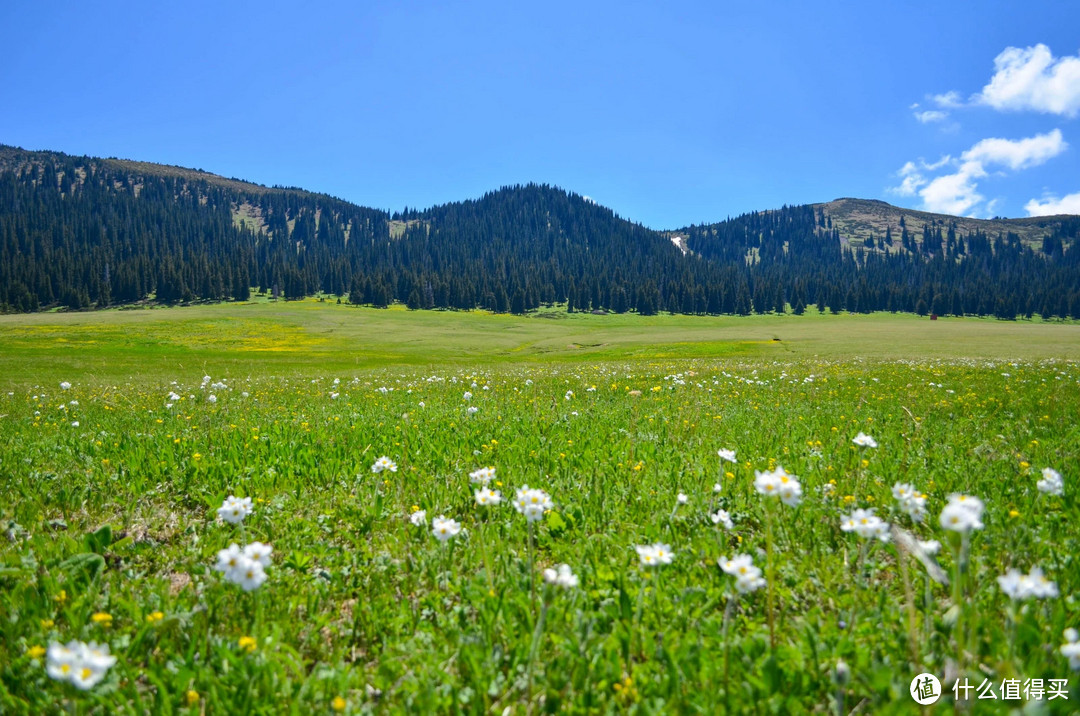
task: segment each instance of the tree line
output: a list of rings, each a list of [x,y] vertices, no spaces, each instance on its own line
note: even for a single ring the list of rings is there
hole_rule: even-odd
[[[477,309],[523,313],[544,305],[565,305],[568,311],[706,314],[800,313],[813,304],[821,311],[888,311],[966,315],[1080,317],[1080,217],[1053,224],[1038,247],[1025,246],[1017,236],[958,232],[954,225],[928,225],[914,231],[850,246],[822,210],[807,205],[746,214],[720,223],[684,228],[686,255],[665,234],[650,230],[575,194],[537,184],[507,187],[474,200],[394,214],[295,189],[269,188],[183,173],[142,171],[108,160],[0,148],[0,311],[34,311],[58,306],[76,310],[151,301],[168,304],[198,301],[249,300],[252,290],[289,300],[322,293],[354,303],[381,307],[400,302],[413,309]]]

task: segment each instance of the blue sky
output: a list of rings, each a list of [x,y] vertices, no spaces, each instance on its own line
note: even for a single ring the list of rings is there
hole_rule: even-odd
[[[548,182],[592,197],[626,217],[655,228],[674,228],[755,210],[850,196],[878,198],[904,206],[980,216],[1080,211],[1080,4],[1064,2],[899,2],[891,3],[607,2],[423,2],[243,3],[0,3],[6,45],[0,60],[0,144],[184,165],[264,183],[300,186],[379,208],[419,207],[478,196],[505,184]]]

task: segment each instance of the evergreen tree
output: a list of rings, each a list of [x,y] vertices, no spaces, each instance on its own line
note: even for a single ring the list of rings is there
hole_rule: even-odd
[[[519,315],[524,315],[526,311],[525,304],[525,297],[523,291],[519,288],[514,293],[510,303],[510,312]]]

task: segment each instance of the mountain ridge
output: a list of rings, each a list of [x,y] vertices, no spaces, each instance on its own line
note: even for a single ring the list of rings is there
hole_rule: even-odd
[[[77,309],[151,300],[163,303],[248,298],[251,288],[289,299],[320,292],[379,307],[398,301],[412,308],[482,309],[522,313],[542,305],[565,304],[567,309],[710,314],[801,311],[814,302],[821,310],[933,312],[1011,317],[1034,314],[1080,317],[1080,216],[981,221],[908,210],[876,200],[847,199],[752,212],[719,223],[690,226],[676,232],[652,230],[578,194],[545,184],[508,185],[477,198],[391,213],[293,187],[269,187],[192,169],[128,160],[81,157],[0,146],[0,310]]]
[[[332,199],[363,208],[374,208],[349,199],[296,186],[269,186],[200,169],[138,160],[112,157],[104,158],[66,154],[49,150],[28,150],[18,147],[0,144],[0,171],[8,170],[18,155],[62,156],[101,162],[132,172],[157,176],[176,176],[248,192],[263,193],[271,191],[286,191]],[[856,213],[881,214],[886,213],[907,216],[921,222],[937,222],[950,221],[968,230],[1001,231],[1032,228],[1043,229],[1051,224],[1077,216],[1064,214],[1036,217],[999,217],[984,219],[937,213],[891,204],[883,200],[854,197],[840,197],[827,201],[806,204],[836,217]],[[853,238],[861,239],[879,226],[875,223],[851,219],[850,230],[858,233]],[[425,209],[414,209],[411,213],[422,213],[444,206],[478,200],[482,197],[460,199],[431,206]],[[686,226],[674,229],[650,229],[663,234],[673,234],[685,230]],[[635,223],[633,218],[621,216],[615,209],[599,204],[615,213],[616,217]],[[746,213],[777,211],[777,208],[752,209]],[[564,190],[593,203],[598,203],[570,189]],[[496,192],[516,185],[504,185],[488,192]],[[883,235],[885,224],[881,224],[877,235]],[[901,228],[897,221],[890,224],[897,229]],[[723,223],[717,220],[709,224]]]

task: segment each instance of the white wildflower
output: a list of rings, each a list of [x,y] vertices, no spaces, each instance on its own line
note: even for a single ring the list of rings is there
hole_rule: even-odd
[[[651,545],[640,545],[635,547],[642,565],[652,567],[670,564],[673,560],[674,554],[669,545],[662,543],[655,543]]]
[[[895,483],[892,489],[893,496],[898,501],[900,508],[912,518],[914,522],[920,522],[926,517],[926,495],[921,493],[908,483]]]
[[[477,504],[483,506],[495,506],[501,503],[502,497],[500,492],[496,490],[492,490],[486,487],[483,487],[475,492],[475,499]]]
[[[886,543],[890,538],[889,525],[874,514],[874,509],[856,509],[851,515],[843,517],[841,523],[841,530],[845,532],[853,531],[864,539],[877,538]]]
[[[1054,496],[1062,496],[1064,487],[1062,475],[1052,468],[1047,467],[1042,470],[1042,478],[1037,483],[1037,487],[1040,492]]]
[[[1057,584],[1047,579],[1040,568],[1034,566],[1026,575],[1014,568],[1007,571],[1005,575],[999,576],[997,580],[1002,591],[1012,599],[1020,601],[1033,598],[1037,599],[1056,598],[1059,594]]]
[[[875,439],[867,435],[860,431],[855,438],[851,441],[858,446],[861,447],[877,448],[878,444]]]
[[[496,468],[492,467],[482,467],[470,473],[469,476],[471,482],[486,486],[496,477]]]
[[[444,543],[446,542],[461,532],[461,525],[455,520],[446,518],[441,515],[433,519],[432,524],[434,536]]]
[[[531,489],[526,485],[517,491],[514,503],[515,509],[526,517],[528,522],[533,522],[542,519],[544,513],[554,507],[551,497],[541,489]]]
[[[243,554],[247,559],[260,564],[265,568],[271,565],[271,555],[273,551],[272,547],[257,541],[246,545],[243,549]]]
[[[755,488],[760,494],[779,497],[784,504],[794,507],[800,505],[802,494],[801,484],[796,476],[789,474],[779,465],[774,471],[755,471]]]
[[[567,589],[577,587],[579,582],[578,576],[574,575],[569,565],[565,564],[561,564],[556,568],[548,568],[543,571],[543,577],[546,582]]]
[[[217,511],[218,515],[225,521],[233,524],[237,524],[243,521],[246,516],[252,512],[252,501],[250,497],[246,497],[241,499],[230,495],[224,502],[222,506]]]
[[[71,641],[66,646],[55,642],[51,643],[47,651],[46,660],[46,672],[53,679],[70,683],[80,690],[88,690],[102,681],[108,671],[116,662],[116,657],[109,655],[109,646],[92,642],[88,644],[77,641]]]
[[[224,574],[227,576],[239,567],[245,558],[243,550],[237,544],[233,543],[228,548],[220,550],[217,555],[217,562],[214,567],[215,570]]]
[[[242,587],[246,591],[252,591],[256,589],[264,583],[266,579],[266,575],[262,564],[254,561],[245,557],[241,561],[237,568],[229,575],[230,580]]]
[[[978,498],[966,495],[952,494],[949,498],[949,502],[940,514],[940,523],[943,528],[961,533],[965,533],[983,528],[982,517],[984,506],[983,502]]]
[[[1069,628],[1064,631],[1064,638],[1066,643],[1060,647],[1060,653],[1064,656],[1069,659],[1070,668],[1075,671],[1080,671],[1080,634],[1075,628]]]
[[[722,557],[718,560],[718,564],[724,572],[736,578],[735,587],[741,593],[750,593],[765,586],[766,582],[759,567],[753,565],[751,556],[744,554],[730,558]]]
[[[397,472],[398,467],[395,462],[391,460],[386,456],[382,456],[373,463],[370,470],[374,473],[380,473],[388,469],[391,472]]]
[[[733,522],[728,512],[722,509],[721,509],[714,513],[710,517],[714,525],[721,525],[726,529],[730,531],[734,528]]]

